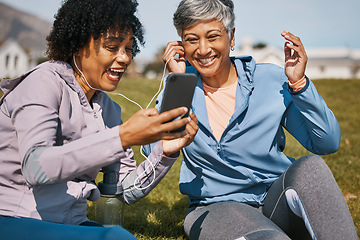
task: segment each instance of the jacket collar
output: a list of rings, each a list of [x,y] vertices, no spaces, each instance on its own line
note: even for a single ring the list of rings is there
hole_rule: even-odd
[[[234,120],[247,108],[250,96],[254,88],[253,83],[254,80],[253,77],[256,66],[255,60],[250,56],[244,56],[242,57],[231,57],[231,59],[235,64],[236,69],[238,76],[238,85],[236,93],[236,97],[235,110],[230,122]],[[202,81],[201,77],[199,73],[195,68],[190,65],[187,68],[186,73],[195,73],[198,77],[197,85],[195,88],[194,95],[192,103],[192,110],[201,124],[208,129],[210,129],[207,112]]]

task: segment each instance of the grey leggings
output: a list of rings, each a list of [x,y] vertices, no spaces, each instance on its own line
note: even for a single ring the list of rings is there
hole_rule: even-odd
[[[215,203],[205,206],[189,209],[185,219],[184,226],[185,233],[189,239],[204,239],[209,240],[213,239],[230,240],[267,240],[274,239],[278,240],[287,239],[312,239],[310,232],[314,239],[321,240],[341,239],[354,240],[358,239],[352,218],[344,198],[330,170],[322,159],[315,155],[307,155],[295,161],[270,187],[263,206],[257,208],[240,202],[223,202]],[[300,201],[304,216],[294,213],[289,206],[289,198],[286,191],[296,193]]]

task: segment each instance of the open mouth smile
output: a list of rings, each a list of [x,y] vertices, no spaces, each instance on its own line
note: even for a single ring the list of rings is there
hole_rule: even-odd
[[[199,58],[197,59],[200,64],[206,66],[204,65],[209,65],[214,61],[215,57],[211,57],[209,58],[201,58],[201,59]]]
[[[108,69],[106,72],[107,77],[111,80],[115,81],[119,81],[122,75],[125,71],[125,69]]]

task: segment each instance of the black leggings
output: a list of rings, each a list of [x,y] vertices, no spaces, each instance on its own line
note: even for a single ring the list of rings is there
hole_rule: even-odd
[[[195,208],[189,209],[185,219],[184,226],[185,233],[189,239],[210,239],[232,240],[237,239],[241,240],[300,239],[312,239],[310,232],[314,239],[322,240],[339,239],[358,240],[357,234],[345,200],[330,170],[322,159],[315,155],[309,155],[296,160],[270,187],[263,206],[256,208],[246,204],[237,202],[221,202]],[[291,208],[292,202],[289,193],[294,193],[299,201],[294,203],[295,207],[300,204],[303,215],[300,210],[295,214]]]

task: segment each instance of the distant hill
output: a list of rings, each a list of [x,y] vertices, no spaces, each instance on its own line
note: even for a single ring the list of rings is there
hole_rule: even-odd
[[[46,48],[46,37],[49,33],[52,27],[52,23],[41,19],[34,15],[18,10],[3,3],[0,3],[0,42],[4,41],[8,39],[13,39],[17,41],[24,49],[32,53],[33,57],[40,57],[41,54],[45,52]]]

